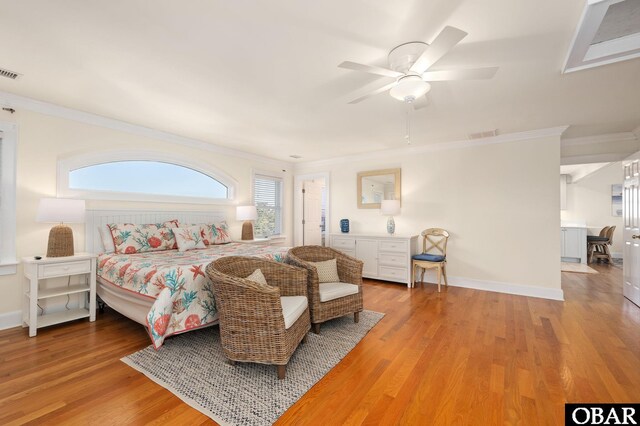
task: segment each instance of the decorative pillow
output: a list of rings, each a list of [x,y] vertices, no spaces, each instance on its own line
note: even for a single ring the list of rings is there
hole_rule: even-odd
[[[171,228],[177,228],[178,220],[173,220],[157,224],[147,224],[139,225],[126,223],[124,224],[108,224],[113,240],[115,248],[115,252],[119,254],[132,254],[153,251],[169,250],[177,248],[176,241]]]
[[[181,253],[188,250],[198,249],[202,249],[206,248],[202,235],[201,226],[193,226],[185,228],[172,228],[177,243],[178,249]]]
[[[209,241],[209,244],[217,245],[218,244],[225,244],[231,242],[231,238],[229,234],[229,229],[225,220],[217,224],[215,223],[205,224],[204,231],[204,235],[205,239]]]
[[[337,260],[335,259],[325,261],[321,262],[309,262],[311,265],[315,266],[318,274],[319,283],[336,282],[340,282],[337,267]]]
[[[268,284],[265,277],[260,269],[256,269],[253,273],[246,277],[245,279],[264,285],[268,285]]]
[[[110,254],[115,252],[115,247],[111,231],[108,225],[98,226],[98,228],[104,250],[104,253]]]

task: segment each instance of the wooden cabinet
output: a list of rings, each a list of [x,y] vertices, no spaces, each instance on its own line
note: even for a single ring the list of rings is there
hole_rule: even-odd
[[[411,279],[411,257],[415,254],[418,236],[401,236],[362,234],[330,234],[330,246],[344,253],[364,261],[363,272],[363,277],[403,283],[410,287]]]
[[[562,227],[560,232],[561,242],[561,257],[563,260],[574,261],[578,260],[581,263],[587,263],[587,259],[586,257],[587,253],[586,228],[580,227]]]

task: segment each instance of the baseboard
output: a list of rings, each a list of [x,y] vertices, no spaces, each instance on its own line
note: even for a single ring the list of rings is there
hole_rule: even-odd
[[[450,286],[460,287],[516,295],[540,298],[552,300],[564,301],[563,290],[536,286],[482,280],[460,277],[448,277],[448,282]],[[425,282],[432,283],[436,283],[436,277],[434,272],[432,276],[425,275]]]
[[[612,252],[611,254],[612,258],[618,259],[622,259],[623,257],[623,253],[621,252]]]
[[[14,311],[0,314],[0,330],[16,327],[22,325],[22,311]]]

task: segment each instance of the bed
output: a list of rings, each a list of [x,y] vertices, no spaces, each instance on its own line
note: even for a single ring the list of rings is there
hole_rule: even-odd
[[[217,314],[211,284],[204,271],[207,264],[220,257],[232,255],[257,256],[283,262],[288,249],[284,247],[233,243],[209,246],[205,249],[183,251],[173,250],[128,254],[104,253],[98,228],[109,223],[157,223],[175,219],[182,223],[197,223],[218,222],[224,219],[220,213],[184,212],[117,211],[105,210],[88,210],[86,221],[86,241],[87,251],[99,253],[97,271],[97,293],[107,305],[131,319],[145,326],[155,348],[159,348],[168,336],[212,325],[217,323]]]

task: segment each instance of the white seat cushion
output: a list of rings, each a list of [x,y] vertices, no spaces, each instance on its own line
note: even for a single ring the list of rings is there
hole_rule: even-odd
[[[285,329],[289,329],[298,319],[305,311],[308,305],[307,297],[303,296],[281,296],[281,303],[285,325]]]
[[[353,284],[338,282],[332,282],[328,283],[323,283],[319,284],[320,301],[324,302],[332,300],[350,295],[357,294],[359,290],[358,286]]]

